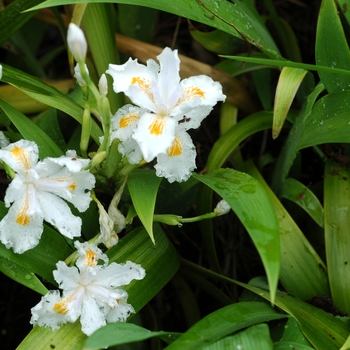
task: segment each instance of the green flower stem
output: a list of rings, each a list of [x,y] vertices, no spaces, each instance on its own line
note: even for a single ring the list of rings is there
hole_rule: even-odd
[[[171,226],[177,226],[181,227],[183,223],[191,223],[209,219],[212,219],[218,216],[216,212],[213,212],[209,213],[194,217],[190,218],[183,218],[183,217],[171,214],[155,214],[153,218],[154,221],[164,223]]]

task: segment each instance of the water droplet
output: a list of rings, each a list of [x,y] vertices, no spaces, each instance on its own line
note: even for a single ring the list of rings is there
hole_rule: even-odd
[[[323,121],[322,119],[319,123],[320,126],[322,126],[324,122]]]
[[[32,279],[33,275],[32,272],[31,274],[27,274],[25,275],[25,279],[28,280]]]

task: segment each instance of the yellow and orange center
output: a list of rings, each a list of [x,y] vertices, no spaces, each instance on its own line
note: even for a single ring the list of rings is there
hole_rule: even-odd
[[[70,298],[70,296],[69,296],[65,298],[64,299],[57,303],[53,306],[53,311],[54,311],[59,314],[67,314],[68,310],[67,304]]]
[[[87,266],[96,266],[98,261],[98,258],[96,253],[95,253],[90,249],[86,251],[86,253],[84,263]]]
[[[24,168],[25,169],[29,169],[32,167],[28,153],[26,150],[15,145],[13,149],[10,151],[14,158],[18,160],[18,162],[22,164]]]
[[[121,128],[125,128],[135,123],[137,123],[140,118],[137,114],[131,113],[129,113],[121,118],[119,123],[119,127]]]
[[[167,153],[169,157],[174,156],[180,156],[182,153],[182,145],[180,141],[176,136],[174,140],[172,143],[172,144],[167,151]]]
[[[166,124],[167,117],[163,116],[155,116],[152,121],[148,128],[151,135],[155,135],[157,136],[162,135]]]
[[[137,85],[142,92],[146,94],[151,101],[154,102],[154,97],[150,90],[150,85],[149,81],[144,78],[139,77],[135,76],[137,77],[132,77],[131,81],[131,85]]]

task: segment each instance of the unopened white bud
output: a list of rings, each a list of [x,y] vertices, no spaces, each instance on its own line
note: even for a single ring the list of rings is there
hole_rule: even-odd
[[[214,211],[217,215],[218,216],[224,215],[228,213],[231,209],[230,205],[224,200],[221,200],[217,205]]]
[[[108,84],[107,79],[105,74],[102,74],[98,84],[100,93],[102,96],[106,96],[108,92]]]
[[[80,69],[79,64],[75,64],[77,65],[74,68],[74,76],[76,79],[80,87],[84,87],[88,85],[87,84],[82,75]],[[89,73],[88,69],[86,65],[86,64],[84,64],[85,70],[88,75]]]
[[[67,36],[67,40],[68,46],[74,57],[77,62],[84,62],[85,60],[86,55],[87,51],[87,44],[84,33],[83,32],[76,24],[72,23],[70,23],[68,29]]]
[[[0,65],[0,81],[2,78],[2,65]]]

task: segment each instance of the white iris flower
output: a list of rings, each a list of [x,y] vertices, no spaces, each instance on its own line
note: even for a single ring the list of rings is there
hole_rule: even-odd
[[[15,252],[20,254],[36,246],[39,242],[43,229],[43,219],[57,228],[60,233],[70,238],[80,236],[82,222],[80,218],[73,215],[65,200],[70,202],[81,212],[87,210],[91,201],[90,190],[94,187],[95,179],[91,173],[81,169],[89,164],[89,160],[76,158],[76,151],[68,151],[66,155],[58,158],[46,158],[42,161],[38,161],[38,147],[33,141],[21,140],[0,150],[0,159],[15,171],[16,175],[7,189],[5,197],[5,205],[10,208],[7,214],[0,222],[0,240],[8,248],[12,247]]]
[[[138,264],[128,261],[124,264],[118,264],[114,262],[108,265],[108,257],[98,248],[92,244],[75,242],[75,246],[78,250],[79,256],[75,266],[69,268],[63,261],[57,262],[57,269],[53,272],[55,279],[63,291],[62,298],[58,290],[53,291],[44,296],[38,304],[31,309],[32,313],[31,324],[51,327],[53,330],[68,322],[74,322],[80,317],[83,333],[89,335],[107,323],[118,322],[125,322],[130,313],[135,312],[132,306],[127,303],[128,294],[121,286],[127,285],[133,280],[142,280],[145,275],[145,270]],[[97,265],[99,260],[103,261],[104,265]]]
[[[152,161],[158,154],[166,153],[168,148],[172,146],[175,136],[175,130],[178,124],[185,116],[191,120],[190,128],[197,128],[203,119],[207,116],[218,101],[225,101],[225,96],[222,92],[222,87],[218,82],[214,82],[210,77],[203,75],[191,77],[180,81],[179,69],[180,65],[177,50],[173,51],[166,47],[158,57],[159,65],[153,60],[147,60],[147,66],[140,64],[135,60],[129,59],[124,65],[114,65],[110,64],[107,73],[113,77],[113,88],[116,93],[123,92],[129,97],[134,104],[147,110],[141,113],[132,137],[138,143],[144,159],[148,162]]]

